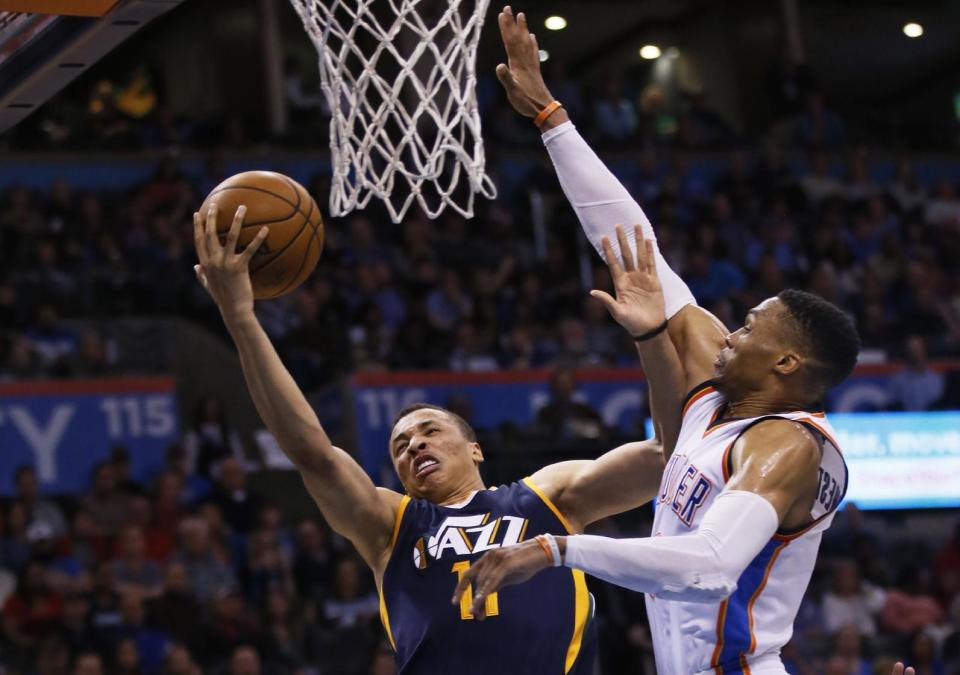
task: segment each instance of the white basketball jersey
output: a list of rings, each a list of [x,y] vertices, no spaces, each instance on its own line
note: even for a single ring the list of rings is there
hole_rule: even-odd
[[[730,475],[730,452],[736,440],[752,425],[769,418],[791,419],[806,425],[822,443],[823,451],[820,467],[820,488],[810,516],[812,522],[800,531],[777,533],[740,576],[736,590],[723,602],[697,603],[659,599],[648,594],[646,601],[659,675],[689,675],[697,673],[766,675],[785,672],[778,654],[791,637],[793,623],[813,570],[822,534],[829,526],[847,487],[847,469],[832,430],[822,413],[793,412],[748,419],[723,419],[724,398],[709,382],[690,393],[683,411],[682,425],[675,451],[665,469],[656,506],[652,536],[681,536],[696,532],[704,514],[723,489]]]

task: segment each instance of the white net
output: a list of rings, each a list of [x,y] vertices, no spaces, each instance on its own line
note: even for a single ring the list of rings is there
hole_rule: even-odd
[[[330,211],[336,217],[366,206],[373,196],[383,200],[394,222],[399,222],[414,202],[432,219],[449,206],[467,218],[472,217],[475,194],[494,199],[497,191],[485,171],[485,159],[476,92],[476,50],[489,0],[291,0],[320,55],[321,88],[331,110],[330,139],[333,166]]]

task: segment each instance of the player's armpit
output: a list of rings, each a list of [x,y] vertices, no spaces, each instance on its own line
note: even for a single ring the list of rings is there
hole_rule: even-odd
[[[581,460],[562,462],[545,467],[530,477],[552,501],[570,522],[576,532],[581,532],[588,525],[603,518],[637,508],[652,500],[657,493],[664,465],[662,449],[658,440],[650,439],[645,441],[628,443],[611,450],[595,460]]]
[[[364,559],[377,575],[381,572],[387,558],[395,524],[395,518],[402,499],[401,495],[388,489],[376,487],[366,473],[349,454],[339,448],[333,448],[329,461],[325,461],[322,467],[301,468],[301,476],[306,487],[326,520],[334,531],[350,540]]]
[[[725,489],[753,492],[763,497],[772,504],[777,513],[781,528],[791,529],[805,526],[808,522],[816,491],[822,448],[808,429],[795,421],[779,418],[771,418],[760,422],[747,429],[734,445],[730,455],[731,475]]]
[[[698,385],[713,378],[716,374],[715,363],[729,332],[719,319],[707,310],[692,304],[686,306],[669,319],[668,330],[670,337],[676,348],[685,371],[686,393]]]

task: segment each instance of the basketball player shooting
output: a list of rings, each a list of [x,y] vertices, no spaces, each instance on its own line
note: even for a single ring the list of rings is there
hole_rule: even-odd
[[[681,423],[679,438],[661,479],[652,537],[618,540],[588,535],[560,537],[547,556],[532,542],[490,552],[463,575],[455,598],[472,583],[475,612],[489,593],[532,577],[540,569],[563,565],[646,594],[658,672],[673,675],[707,673],[785,674],[779,652],[791,636],[793,622],[813,570],[821,536],[830,524],[847,486],[847,469],[833,433],[817,402],[853,370],[860,345],[854,325],[837,307],[812,294],[789,289],[751,309],[744,326],[729,335],[719,320],[698,306],[686,285],[669,267],[656,246],[654,232],[642,210],[588,146],[546,88],[540,72],[537,44],[523,17],[505,7],[498,19],[509,61],[496,70],[516,111],[538,122],[561,185],[589,240],[607,261],[617,296],[593,292],[628,333],[645,343],[671,340],[685,370],[682,391],[659,379],[655,370],[646,373],[654,390],[684,402],[671,410]],[[660,296],[662,311],[650,312],[651,300]],[[659,409],[662,423],[671,411]],[[625,230],[615,223],[639,224]]]
[[[194,215],[195,243],[198,255],[197,277],[216,303],[237,348],[247,385],[261,418],[300,473],[306,487],[332,528],[350,540],[374,573],[381,598],[381,617],[402,674],[460,673],[465,675],[593,673],[596,646],[591,603],[582,570],[551,569],[525,585],[486,594],[477,606],[468,587],[461,584],[459,605],[449,605],[456,585],[483,552],[535,539],[542,558],[550,545],[546,533],[576,534],[593,521],[640,506],[655,496],[665,462],[658,441],[624,444],[595,460],[569,461],[547,466],[524,480],[488,490],[480,474],[483,452],[472,429],[462,418],[441,408],[422,404],[401,411],[390,434],[389,453],[406,494],[376,486],[348,452],[334,446],[256,319],[248,265],[267,234],[263,227],[243,251],[236,251],[246,208],[238,208],[223,244],[217,236],[217,203],[210,203],[208,213]],[[665,392],[682,388],[682,369],[672,343],[649,341],[641,347]],[[668,438],[675,437],[679,427],[657,425]]]

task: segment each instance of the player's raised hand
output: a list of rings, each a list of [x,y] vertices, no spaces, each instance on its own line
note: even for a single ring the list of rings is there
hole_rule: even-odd
[[[915,671],[913,667],[905,667],[902,662],[897,662],[894,667],[891,675],[915,675]]]
[[[225,320],[236,318],[253,309],[253,293],[249,273],[249,262],[268,234],[268,228],[263,226],[247,247],[241,251],[237,251],[237,244],[246,210],[246,206],[240,206],[237,210],[224,244],[221,244],[217,229],[217,205],[212,203],[207,214],[194,213],[194,234],[199,263],[194,269],[199,280],[218,306]]]
[[[666,319],[664,296],[656,268],[652,242],[644,239],[641,226],[635,224],[636,255],[631,249],[622,226],[617,224],[616,233],[622,256],[622,265],[607,236],[602,239],[603,252],[612,277],[616,298],[601,290],[591,290],[591,295],[602,303],[616,321],[635,337],[651,332],[661,326]]]
[[[491,550],[472,563],[460,578],[451,603],[455,605],[460,604],[462,596],[472,588],[472,614],[482,621],[485,617],[485,601],[488,596],[503,587],[524,582],[540,571],[551,566],[551,561],[546,558],[543,550],[537,542],[531,539],[520,544]]]
[[[507,64],[500,63],[496,69],[497,76],[506,91],[509,101],[516,111],[525,116],[533,118],[554,99],[543,80],[540,65],[538,44],[535,36],[529,32],[524,13],[520,12],[515,16],[510,6],[505,6],[498,16],[498,22],[507,57]]]

